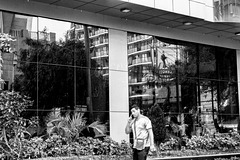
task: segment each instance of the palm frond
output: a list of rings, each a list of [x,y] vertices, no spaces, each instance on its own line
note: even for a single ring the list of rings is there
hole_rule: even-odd
[[[98,135],[99,134],[105,135],[107,130],[105,125],[100,123],[99,121],[96,121],[94,122],[87,127],[90,127],[97,131],[98,133],[99,131]]]
[[[52,111],[48,114],[46,118],[47,119],[47,123],[48,122],[61,118],[60,109],[58,108],[56,109],[52,109]]]
[[[71,128],[75,128],[82,127],[86,125],[86,119],[82,116],[85,114],[81,113],[75,113],[70,121],[71,127]]]

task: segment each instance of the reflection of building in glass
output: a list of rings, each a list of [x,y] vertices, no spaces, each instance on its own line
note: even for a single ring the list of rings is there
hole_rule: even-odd
[[[168,90],[164,84],[169,83],[175,79],[172,76],[174,73],[171,67],[175,63],[176,55],[176,45],[171,45],[167,43],[161,41],[152,36],[138,34],[132,33],[128,33],[128,57],[129,79],[129,92],[130,100],[134,102],[137,99],[141,99],[143,105],[150,105],[156,102],[159,103],[164,103],[164,101],[168,95]],[[172,91],[170,97],[170,102],[176,102],[176,92]],[[170,83],[170,90],[176,90],[176,85]]]
[[[105,77],[108,77],[109,71],[109,67],[108,69],[109,64],[109,60],[108,45],[108,30],[103,28],[89,26],[87,27],[88,31],[88,38],[90,39],[86,40],[91,43],[89,43],[91,59],[97,64],[97,73],[100,74]],[[72,39],[77,39],[83,41],[85,44],[84,30],[84,26],[82,25],[77,25],[72,23],[71,25],[71,29],[69,30],[67,34],[67,38]]]
[[[17,15],[12,13],[0,12],[1,16],[1,21],[0,23],[2,28],[1,29],[2,32],[10,35],[14,37],[16,40],[15,42],[12,42],[10,47],[13,49],[13,53],[7,52],[3,52],[2,54],[3,62],[4,60],[3,67],[3,73],[4,85],[3,89],[7,90],[10,89],[10,86],[13,82],[14,78],[14,74],[18,74],[16,70],[17,59],[17,55],[21,47],[22,48],[26,48],[26,47],[23,42],[24,39],[29,36],[28,33],[28,29],[32,28],[31,27],[31,18],[26,16]]]
[[[164,112],[168,114],[167,116],[177,118],[178,122],[184,123],[184,118],[182,118],[182,114],[186,111],[185,116],[192,113],[197,113],[200,115],[196,117],[196,122],[191,121],[185,123],[190,123],[194,126],[191,132],[198,133],[197,129],[207,129],[212,133],[219,129],[219,127],[227,127],[236,129],[236,121],[236,115],[233,114],[239,111],[238,110],[235,102],[237,98],[233,95],[224,97],[222,92],[228,93],[229,89],[221,88],[227,84],[220,84],[218,78],[228,79],[234,76],[230,74],[228,69],[233,69],[234,65],[226,70],[223,65],[216,65],[219,63],[224,63],[222,58],[218,57],[216,53],[227,54],[212,47],[199,45],[199,47],[192,45],[159,38],[152,36],[138,34],[132,33],[128,33],[128,53],[129,85],[129,104],[137,103],[144,111],[156,103],[160,105]],[[220,68],[225,71],[220,74],[217,72]],[[231,89],[233,93],[236,86],[232,85]],[[219,122],[219,126],[214,126],[217,120]],[[226,77],[228,74],[230,77]]]
[[[79,40],[83,42],[85,46],[85,51],[86,55],[90,60],[90,64],[87,59],[87,65],[83,67],[85,69],[90,72],[90,79],[88,78],[88,84],[86,87],[92,92],[88,92],[87,104],[78,104],[82,110],[83,106],[88,106],[88,112],[92,112],[94,120],[97,120],[106,123],[106,126],[109,127],[109,118],[108,114],[109,110],[108,90],[109,86],[108,87],[109,71],[109,48],[108,33],[108,29],[103,28],[99,27],[87,26],[72,23],[70,30],[67,31],[66,39],[71,40]],[[93,111],[89,110],[89,106],[92,106],[92,110]],[[89,73],[87,76],[89,77]],[[84,33],[87,32],[87,34]]]
[[[66,66],[72,68],[78,68],[82,70],[91,70],[93,79],[97,80],[92,89],[96,112],[100,112],[100,96],[103,102],[101,106],[109,106],[109,110],[104,110],[110,122],[111,137],[118,140],[128,139],[124,132],[118,132],[124,130],[125,124],[119,124],[119,119],[126,122],[129,116],[129,104],[139,102],[144,109],[149,109],[156,101],[164,110],[164,114],[173,117],[174,121],[184,123],[188,126],[186,130],[186,135],[204,134],[203,130],[207,128],[214,128],[220,132],[236,128],[239,115],[239,67],[240,56],[239,45],[239,36],[236,36],[239,31],[239,24],[233,22],[239,22],[239,0],[203,0],[165,1],[150,0],[139,2],[130,2],[125,0],[119,1],[100,0],[75,2],[67,1],[56,1],[52,3],[43,0],[19,1],[10,0],[6,1],[2,0],[0,9],[11,12],[5,15],[5,26],[10,26],[11,13],[16,12],[32,15],[58,20],[67,21],[73,25],[68,33],[68,38],[82,40],[91,46],[85,48],[91,55],[91,66]],[[19,20],[25,24],[22,28],[12,31],[11,35],[37,38],[36,33],[28,34],[31,22]],[[75,95],[70,97],[78,97],[82,99],[81,103],[73,103],[79,105],[86,105],[85,100],[90,98],[85,93],[80,96]],[[75,24],[87,24],[89,36],[84,35],[84,26]],[[121,12],[123,6],[132,9],[127,13]],[[47,34],[41,34],[38,38],[42,39]],[[105,89],[104,93],[99,91],[101,86]],[[25,16],[17,15],[18,19]],[[109,80],[105,83],[103,77]],[[81,87],[77,92],[82,92]],[[5,33],[11,33],[6,29]],[[54,84],[53,89],[58,87]]]
[[[214,11],[215,21],[220,22],[239,22],[240,20],[240,2],[237,0],[214,0]]]
[[[53,42],[57,39],[55,38],[56,34],[54,33],[49,33],[42,31],[36,32],[32,32],[32,18],[31,16],[27,16],[11,13],[4,12],[0,12],[0,19],[1,29],[2,33],[5,33],[10,35],[15,38],[16,41],[10,43],[10,46],[12,50],[12,52],[4,52],[2,53],[3,65],[2,70],[3,68],[3,75],[2,77],[4,81],[4,84],[3,89],[6,90],[11,89],[11,86],[14,80],[15,75],[21,74],[17,71],[18,57],[20,50],[20,49],[24,49],[28,47],[24,43],[25,38],[31,38],[37,40],[37,39],[42,40],[46,40],[49,42]]]
[[[129,94],[130,98],[139,97],[147,97],[151,96],[151,92],[147,91],[148,87],[147,86],[147,80],[145,76],[148,73],[147,66],[152,64],[151,49],[152,42],[153,38],[152,36],[148,36],[137,34],[128,34],[128,67],[130,72],[129,73]]]
[[[56,40],[56,33],[50,32],[51,33],[44,32],[46,31],[41,31],[37,32],[29,31],[28,33],[30,38],[33,39],[37,40],[37,39],[41,40],[45,40],[49,42],[55,42]]]

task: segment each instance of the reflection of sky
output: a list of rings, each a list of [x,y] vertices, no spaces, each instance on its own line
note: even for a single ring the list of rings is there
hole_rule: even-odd
[[[70,27],[70,24],[72,23],[68,22],[61,21],[50,19],[44,18],[40,18],[39,16],[39,31],[43,31],[45,27],[47,28],[47,32],[51,32],[56,33],[56,39],[57,41],[62,38],[64,41],[64,37],[68,29],[69,31]],[[32,21],[32,31],[37,31],[37,17],[34,17]]]

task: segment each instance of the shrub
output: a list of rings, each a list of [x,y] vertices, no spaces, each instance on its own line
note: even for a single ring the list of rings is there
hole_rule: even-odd
[[[26,159],[33,158],[56,157],[77,156],[98,155],[102,155],[119,156],[126,155],[130,156],[132,154],[131,147],[129,144],[124,141],[120,143],[114,141],[109,137],[104,138],[104,140],[95,139],[90,137],[86,138],[87,137],[80,137],[75,141],[69,142],[67,138],[62,137],[58,135],[54,135],[44,140],[41,138],[33,138],[30,140],[26,140],[25,138],[23,145],[23,151],[20,157]]]
[[[178,148],[178,140],[174,138],[170,138],[169,140],[164,143],[160,143],[159,148],[161,151],[172,150],[174,150]]]
[[[77,156],[92,155],[107,155],[116,157],[124,155],[131,155],[131,146],[124,141],[120,143],[115,142],[109,137],[102,138],[102,140],[89,137],[78,137],[79,132],[84,128],[92,128],[99,133],[104,134],[105,126],[95,122],[89,125],[85,125],[85,119],[79,114],[75,114],[72,118],[68,117],[57,117],[61,119],[52,119],[51,123],[58,125],[49,125],[49,132],[54,134],[49,134],[49,136],[44,138],[38,137],[26,139],[24,135],[26,133],[28,133],[26,128],[27,124],[32,124],[31,120],[24,119],[21,115],[22,112],[26,110],[27,107],[32,106],[33,102],[29,100],[29,98],[25,96],[20,95],[16,92],[2,91],[4,92],[0,92],[0,156],[1,159],[30,159],[34,158],[55,157]],[[70,136],[66,136],[66,134],[58,134],[61,128],[65,130],[69,130]]]
[[[152,123],[154,138],[155,143],[158,144],[164,140],[166,136],[165,121],[164,117],[164,113],[160,106],[157,104],[156,104],[152,106],[148,112],[147,116],[148,116]]]
[[[240,135],[236,132],[231,132],[233,133],[221,134],[220,133],[210,136],[211,135],[197,136],[193,136],[190,139],[186,137],[182,138],[183,144],[183,150],[187,149],[188,150],[213,150],[224,151],[231,150],[240,149]],[[176,138],[170,138],[169,140],[159,145],[159,150],[161,151],[178,150],[178,139]]]
[[[229,158],[216,158],[213,160],[240,160],[240,157],[231,157]]]
[[[1,91],[0,94],[0,153],[3,153],[5,156],[14,158],[18,158],[21,156],[20,154],[22,150],[22,139],[24,139],[24,135],[29,133],[26,131],[26,127],[27,123],[31,123],[30,121],[20,116],[23,111],[28,107],[33,105],[33,101],[31,101],[29,97],[20,95],[18,92]]]
[[[238,149],[240,146],[239,136],[237,133],[233,132],[234,133],[226,134],[216,134],[213,136],[206,135],[197,137],[198,136],[192,136],[192,138],[191,139],[187,139],[186,144],[186,148],[191,149],[207,149],[205,150],[214,149],[224,150],[233,149]]]

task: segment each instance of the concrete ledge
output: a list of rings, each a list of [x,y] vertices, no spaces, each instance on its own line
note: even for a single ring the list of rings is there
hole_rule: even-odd
[[[44,158],[28,159],[23,159],[26,160],[129,160],[133,159],[129,156],[113,156],[101,155],[97,155],[95,156],[79,156],[63,157],[48,157]]]
[[[221,154],[205,155],[194,156],[180,157],[172,157],[156,158],[152,158],[152,160],[213,160],[217,158],[227,158],[236,157],[240,157],[240,153],[227,153],[225,154]]]

